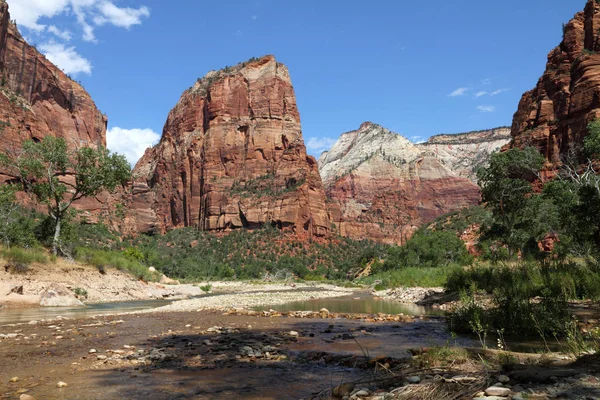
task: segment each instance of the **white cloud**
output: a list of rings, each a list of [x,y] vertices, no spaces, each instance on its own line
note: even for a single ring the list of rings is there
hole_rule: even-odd
[[[159,134],[148,128],[144,129],[126,129],[118,127],[113,127],[107,131],[107,147],[112,151],[125,155],[129,163],[133,166],[143,155],[146,149],[156,144],[160,139],[160,134]]]
[[[100,26],[108,24],[119,27],[128,29],[132,26],[142,24],[142,19],[150,16],[150,9],[143,5],[138,8],[119,7],[110,0],[9,0],[11,16],[19,25],[40,33],[48,27],[38,22],[43,18],[51,18],[61,14],[74,15],[81,30],[83,41],[95,42],[94,26]]]
[[[252,15],[251,18],[254,22],[256,20],[259,18],[255,15]]]
[[[480,91],[476,93],[475,96],[476,97],[478,98],[483,96],[489,93],[486,91]]]
[[[311,137],[306,143],[306,147],[310,152],[317,153],[330,150],[332,146],[336,143],[336,140],[330,138],[324,137],[323,138]]]
[[[59,67],[67,74],[71,74],[75,75],[79,73],[91,74],[92,67],[90,62],[75,51],[75,47],[67,47],[63,44],[55,43],[48,43],[39,46],[40,51],[45,55],[47,59]]]
[[[93,21],[96,25],[101,26],[108,23],[120,27],[128,29],[134,25],[138,25],[142,23],[142,17],[150,17],[150,11],[148,7],[142,6],[137,9],[126,7],[120,8],[108,1],[104,1],[99,4],[97,8],[101,14],[94,17]]]
[[[469,89],[464,87],[462,87],[455,90],[447,96],[450,97],[456,97],[464,95]]]
[[[509,91],[509,89],[507,88],[503,88],[496,90],[489,94],[492,96],[495,96],[501,93]]]
[[[483,106],[481,105],[477,107],[477,109],[478,111],[488,113],[493,112],[497,109],[496,108],[495,106]]]
[[[50,25],[47,29],[48,32],[51,33],[59,38],[64,40],[66,41],[70,41],[72,37],[70,32],[67,30],[61,30],[55,26],[54,25]]]

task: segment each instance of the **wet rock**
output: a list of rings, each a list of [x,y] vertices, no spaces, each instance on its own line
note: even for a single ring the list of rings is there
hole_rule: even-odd
[[[507,397],[511,392],[511,390],[507,388],[501,387],[491,386],[493,387],[490,387],[485,390],[485,394],[488,396],[492,396]]]
[[[68,387],[68,384],[66,382],[60,381],[59,381],[56,386],[58,388],[64,388]]]

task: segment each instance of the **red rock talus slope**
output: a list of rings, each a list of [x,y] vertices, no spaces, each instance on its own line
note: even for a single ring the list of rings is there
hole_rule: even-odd
[[[106,145],[106,131],[107,119],[97,108],[89,95],[80,84],[72,80],[23,39],[16,27],[10,20],[7,3],[0,2],[0,152],[15,152],[20,150],[23,141],[28,139],[39,140],[46,136],[63,137],[71,147]],[[108,210],[116,201],[114,197],[104,194],[95,199],[83,199],[76,203],[75,207],[85,212],[85,216],[93,221]],[[4,182],[9,178],[4,171],[0,170],[0,182]]]
[[[579,13],[564,26],[564,34],[562,43],[549,53],[545,72],[534,89],[523,95],[513,119],[511,133],[513,140],[511,147],[536,146],[548,160],[546,171],[548,176],[552,176],[561,163],[561,156],[567,153],[572,146],[579,146],[587,133],[586,125],[600,116],[600,4],[594,0],[588,0],[584,11]]]
[[[478,204],[480,197],[478,187],[468,179],[459,176],[443,164],[433,153],[413,144],[403,137],[375,124],[365,123],[357,130],[343,134],[329,152],[323,153],[319,160],[319,167],[330,203],[331,218],[341,235],[357,239],[367,238],[389,243],[404,243],[418,227],[448,212]]]
[[[307,155],[301,132],[300,119],[288,70],[271,55],[230,68],[211,72],[184,93],[168,117],[160,143],[147,151],[134,170],[134,207],[138,221],[138,230],[144,232],[160,232],[186,226],[196,226],[203,230],[224,231],[245,227],[252,229],[267,224],[292,228],[299,234],[325,235],[330,227],[322,185],[315,159]]]

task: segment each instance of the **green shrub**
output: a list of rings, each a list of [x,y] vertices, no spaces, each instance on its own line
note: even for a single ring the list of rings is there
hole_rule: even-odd
[[[129,259],[121,252],[117,251],[103,250],[80,247],[75,249],[75,258],[80,261],[97,267],[100,270],[110,267],[130,272],[137,278],[144,281],[150,281],[154,278],[146,266],[137,261]]]
[[[32,248],[28,249],[17,247],[11,247],[0,250],[0,254],[3,258],[12,263],[19,263],[27,265],[34,263],[45,264],[49,263],[49,258],[45,250],[37,248]]]
[[[472,262],[473,258],[469,254],[463,241],[453,233],[449,232],[425,230],[411,238],[404,246],[398,247],[393,247],[389,250],[383,266],[383,270],[391,270],[409,267],[438,267],[447,266],[451,264],[466,265]]]
[[[406,287],[443,287],[451,274],[455,271],[461,269],[460,266],[448,266],[444,267],[417,268],[413,267],[405,268],[389,271],[380,272],[366,278],[361,279],[360,283],[371,285],[379,281],[381,282],[375,286],[375,290],[382,290],[387,288]]]

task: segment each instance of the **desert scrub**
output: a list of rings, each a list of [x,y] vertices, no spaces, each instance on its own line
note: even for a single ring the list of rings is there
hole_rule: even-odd
[[[152,281],[154,277],[153,276],[145,265],[136,260],[132,260],[128,255],[119,251],[103,250],[80,247],[75,249],[75,258],[79,261],[95,266],[101,271],[108,267],[112,267],[121,270],[127,271],[131,273],[137,278],[144,281]]]
[[[28,265],[35,263],[43,264],[47,264],[50,260],[45,250],[38,248],[32,248],[28,249],[17,247],[11,247],[7,248],[0,249],[0,255],[10,263],[18,263]]]

